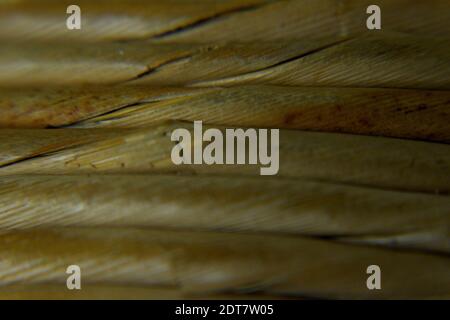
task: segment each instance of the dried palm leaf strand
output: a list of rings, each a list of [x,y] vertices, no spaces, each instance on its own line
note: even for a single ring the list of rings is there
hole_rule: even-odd
[[[432,195],[398,192],[301,180],[279,179],[266,179],[261,184],[261,178],[194,176],[187,177],[166,175],[132,175],[44,176],[3,176],[0,182],[0,229],[20,229],[68,226],[160,227],[199,230],[245,231],[296,234],[333,237],[359,238],[363,242],[365,236],[369,238],[366,243],[379,243],[375,236],[388,240],[393,235],[399,238],[395,243],[381,243],[382,245],[440,251],[450,253],[450,198]]]
[[[0,155],[0,165],[7,165],[14,162],[51,153],[62,150],[73,148],[103,140],[118,138],[127,133],[126,129],[123,131],[110,129],[92,130],[81,130],[77,131],[71,130],[61,130],[56,131],[38,130],[6,130],[2,131],[1,147],[6,149]],[[16,136],[14,134],[20,132],[20,135]]]
[[[319,36],[325,36],[336,39],[342,37],[355,36],[367,34],[366,18],[369,16],[365,14],[368,6],[373,5],[373,1],[365,0],[348,0],[344,1],[326,0],[291,0],[289,1],[279,1],[262,6],[256,9],[232,15],[214,23],[207,23],[196,27],[168,33],[156,38],[157,40],[182,42],[221,41],[278,41],[282,40],[295,41],[301,41]],[[381,33],[388,32],[399,32],[418,35],[436,36],[440,37],[449,35],[450,27],[446,22],[450,17],[450,4],[444,0],[433,0],[425,3],[419,0],[381,0],[376,3],[382,10],[382,29],[377,31]]]
[[[123,127],[128,128],[149,126],[164,120],[184,120],[189,121],[202,120],[205,124],[252,127],[290,128],[317,131],[338,132],[386,136],[427,140],[443,142],[450,142],[450,91],[435,91],[359,88],[321,88],[265,86],[241,86],[225,88],[163,88],[147,86],[137,86],[68,88],[60,87],[37,89],[0,89],[0,128],[37,128],[71,126],[83,128],[100,127]]]
[[[216,80],[196,81],[191,85],[200,86],[227,86],[247,83],[258,84],[271,84],[297,86],[317,86],[362,87],[406,88],[427,89],[444,89],[449,88],[450,80],[448,73],[450,69],[450,44],[448,40],[413,37],[397,34],[398,35],[370,36],[362,38],[351,39],[323,49],[266,69]],[[140,82],[157,80],[145,77]],[[170,72],[172,64],[163,71]]]
[[[179,69],[179,75],[165,82],[174,82],[185,83],[190,72],[195,71],[190,77],[200,80],[236,75],[268,67],[281,61],[291,59],[300,54],[304,54],[322,45],[324,40],[315,40],[306,44],[294,43],[286,43],[282,46],[272,43],[236,44],[180,44],[176,43],[164,44],[157,44],[148,42],[124,43],[99,43],[94,46],[83,43],[51,42],[19,42],[13,41],[2,43],[2,52],[0,56],[0,84],[8,86],[68,84],[104,83],[108,84],[126,82],[142,77],[147,77],[161,69],[180,62],[189,62],[184,69]]]
[[[81,44],[5,43],[0,58],[0,85],[14,86],[62,84],[104,84],[119,83],[182,86],[227,86],[247,84],[266,84],[296,86],[380,87],[423,89],[450,89],[450,40],[445,40],[395,34],[352,39],[325,45],[326,40],[317,40],[304,43],[259,43],[211,45],[132,43],[109,43],[99,44],[94,47]]]
[[[164,120],[178,120],[193,121],[201,119],[205,124],[252,127],[264,127],[373,135],[418,139],[445,142],[450,142],[450,91],[408,90],[360,88],[322,88],[266,86],[239,86],[235,87],[211,89],[199,91],[194,94],[188,91],[182,95],[152,100],[148,103],[142,101],[131,107],[119,107],[117,111],[109,110],[107,114],[95,116],[72,125],[81,128],[102,127],[142,127]]]
[[[191,95],[200,98],[208,93],[217,92],[228,89],[218,88],[194,88],[172,87],[136,86],[93,86],[71,87],[57,86],[55,87],[47,87],[31,88],[27,87],[15,88],[0,88],[0,128],[34,128],[63,127],[106,114],[120,109],[133,110],[134,106],[151,104],[171,101],[175,103],[178,98],[188,101]],[[145,124],[127,125],[131,127],[145,126],[161,120],[171,120],[170,116],[165,118],[159,117],[153,120],[148,120]],[[252,89],[246,89],[251,96]],[[200,107],[206,108],[206,105]]]
[[[66,10],[74,2],[63,0],[23,0],[1,3],[0,20],[0,38],[7,39],[14,39],[18,38],[43,40],[52,39],[99,41],[104,40],[127,40],[143,38],[148,38],[210,20],[218,19],[221,17],[231,15],[236,12],[244,12],[265,4],[268,0],[242,0],[212,1],[204,0],[200,2],[181,0],[176,1],[138,0],[129,1],[117,0],[98,0],[94,1],[80,0],[75,3],[81,8],[82,28],[79,33],[67,29],[64,22],[67,17]]]
[[[72,300],[86,299],[101,300],[105,299],[122,300],[138,300],[157,299],[178,300],[185,299],[194,300],[198,299],[205,300],[209,299],[218,300],[238,300],[243,299],[247,300],[266,299],[286,299],[290,298],[271,295],[251,294],[225,294],[209,294],[205,295],[187,292],[184,292],[176,287],[165,287],[157,288],[145,286],[115,285],[93,285],[91,284],[84,286],[82,282],[82,290],[68,290],[65,284],[49,284],[27,285],[14,285],[1,287],[0,296],[0,300],[17,300],[21,299],[32,300]]]
[[[22,0],[4,3],[0,12],[0,38],[53,39],[76,39],[86,41],[147,39],[151,38],[161,41],[196,42],[237,41],[274,41],[285,40],[296,41],[319,35],[338,37],[367,32],[366,23],[366,8],[374,2],[366,0],[348,0],[344,1],[324,0],[268,1],[259,0],[233,1],[202,1],[200,5],[197,1],[145,1],[77,0],[82,12],[82,30],[73,33],[64,26],[66,8],[73,2],[57,0]],[[445,22],[450,19],[449,3],[444,0],[429,0],[425,2],[418,0],[378,0],[377,4],[382,8],[382,32],[386,30],[439,36],[450,33],[449,25]]]
[[[263,235],[248,235],[211,233],[116,229],[71,229],[18,232],[3,232],[0,236],[0,250],[2,258],[0,285],[24,284],[29,285],[43,283],[65,284],[67,275],[65,271],[69,265],[76,264],[82,269],[84,287],[93,284],[121,285],[126,284],[154,287],[167,286],[178,286],[184,291],[201,293],[240,292],[251,289],[260,293],[335,298],[421,298],[447,296],[450,289],[449,261],[448,257],[339,244],[327,241],[293,237],[278,237]],[[366,268],[373,264],[379,265],[383,273],[383,290],[368,290],[366,286]]]
[[[176,143],[171,141],[171,133],[178,128],[189,129],[193,138],[193,124],[174,122],[148,128],[136,129],[24,129],[0,129],[0,175],[17,174],[59,174],[103,172],[110,173],[173,172],[227,174],[259,175],[261,165],[174,165],[171,159],[171,152]],[[444,144],[376,137],[339,134],[281,130],[279,155],[280,163],[279,177],[299,177],[396,189],[447,194],[450,190],[450,147]]]

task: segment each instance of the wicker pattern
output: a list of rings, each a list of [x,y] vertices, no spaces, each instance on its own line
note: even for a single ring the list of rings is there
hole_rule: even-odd
[[[66,8],[73,1],[41,0],[0,0],[0,299],[203,298],[211,299],[344,298],[367,299],[450,298],[450,3],[446,0],[377,0],[382,10],[382,30],[370,31],[366,28],[366,8],[373,1],[357,0],[249,0],[239,1],[77,0],[82,12],[82,30],[68,30],[65,25]],[[173,165],[171,131],[182,127],[192,132],[195,120],[203,120],[205,128],[280,128],[280,169],[277,175],[264,178],[256,165]],[[82,269],[82,291],[66,289],[66,268],[74,263]],[[382,290],[368,290],[366,268],[374,263],[382,269]]]

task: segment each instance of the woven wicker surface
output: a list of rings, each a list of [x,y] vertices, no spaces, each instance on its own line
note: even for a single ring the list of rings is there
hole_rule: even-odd
[[[78,0],[82,13],[82,30],[67,30],[65,23],[69,1],[0,0],[0,298],[63,299],[137,298],[199,299],[384,298],[450,298],[450,13],[450,3],[445,0],[377,0],[382,10],[382,31],[366,29],[366,8],[372,1],[299,0],[291,1],[250,0],[240,1]],[[202,120],[205,128],[280,128],[280,167],[277,176],[259,176],[259,165],[175,165],[171,160],[171,131],[182,127],[193,133],[193,122]],[[83,290],[66,289],[66,268],[73,264],[81,266]],[[382,290],[368,290],[366,268],[374,263],[382,269]]]

